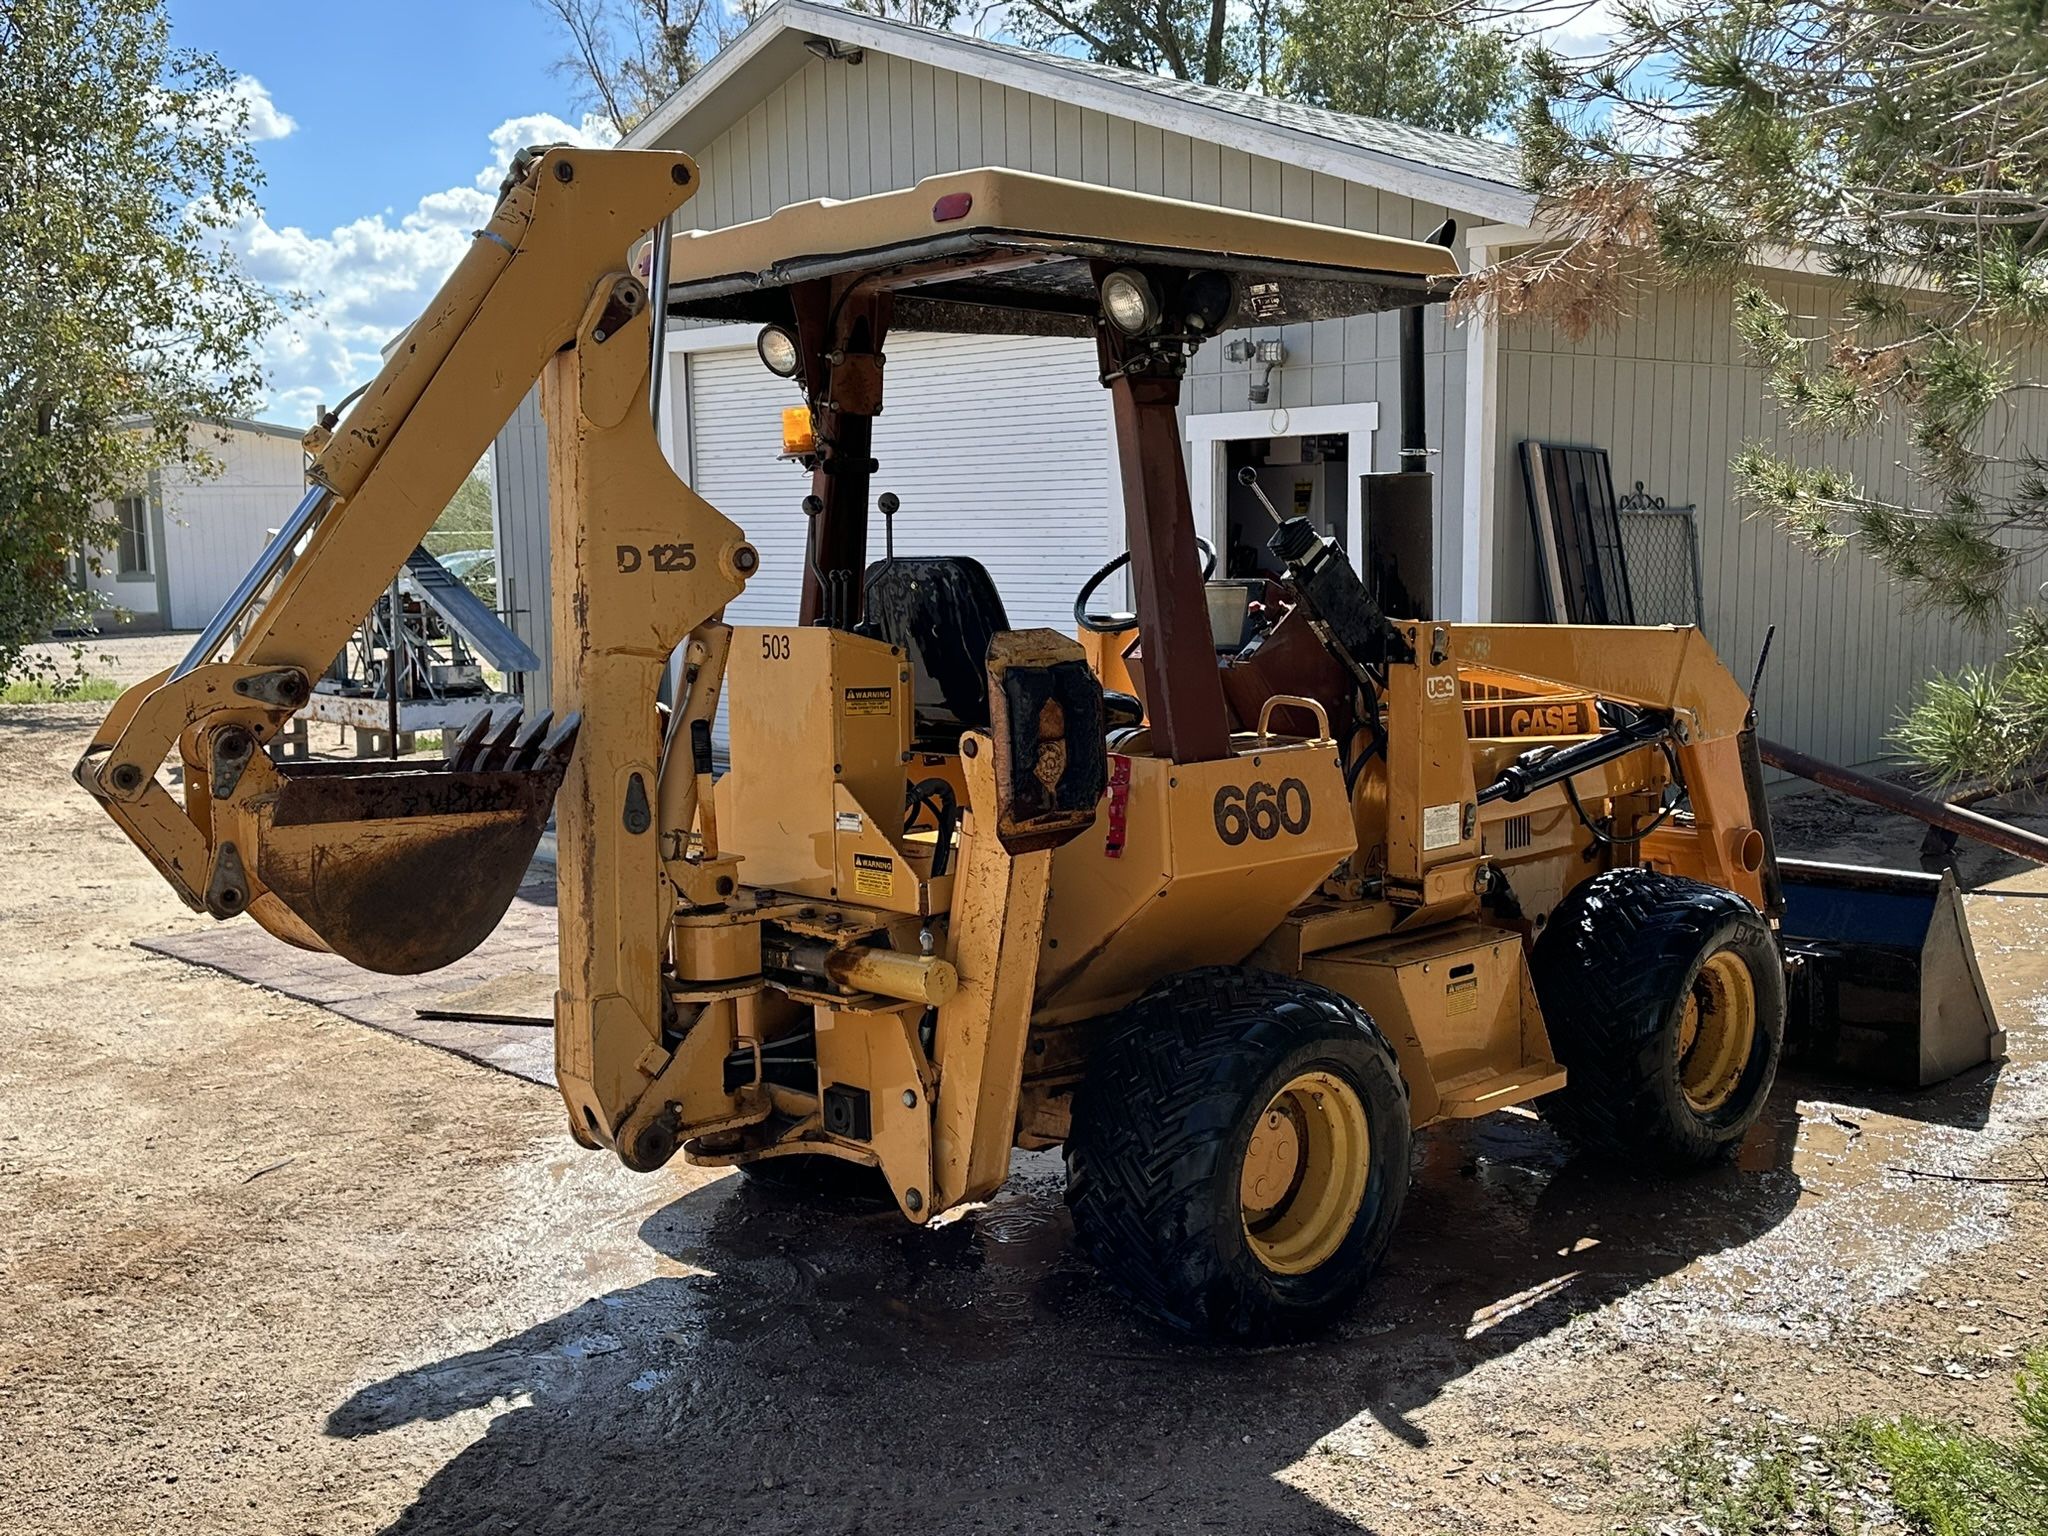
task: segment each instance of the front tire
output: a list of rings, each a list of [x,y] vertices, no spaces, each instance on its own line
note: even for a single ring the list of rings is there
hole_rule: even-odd
[[[1648,1161],[1667,1167],[1699,1167],[1723,1156],[1739,1143],[1764,1109],[1782,1052],[1786,1005],[1784,975],[1776,940],[1761,914],[1741,896],[1720,888],[1639,868],[1609,870],[1572,890],[1552,915],[1531,956],[1532,975],[1556,1058],[1567,1070],[1567,1085],[1539,1104],[1546,1119],[1577,1145],[1619,1160]]]
[[[1078,1238],[1111,1284],[1156,1320],[1179,1332],[1257,1340],[1298,1336],[1322,1326],[1351,1304],[1381,1261],[1403,1203],[1408,1182],[1410,1131],[1407,1092],[1392,1050],[1362,1008],[1338,994],[1304,981],[1235,967],[1207,967],[1166,979],[1127,1008],[1091,1057],[1077,1096],[1067,1149],[1068,1197]]]

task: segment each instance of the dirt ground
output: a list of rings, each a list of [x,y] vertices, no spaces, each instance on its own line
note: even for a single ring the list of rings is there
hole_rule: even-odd
[[[752,1532],[1593,1531],[1656,1490],[1657,1452],[1692,1427],[1915,1410],[2006,1428],[2015,1354],[2048,1338],[2048,1184],[1973,1182],[2048,1174],[2048,872],[2021,873],[1971,901],[1981,961],[2011,1037],[2012,1062],[1917,1096],[1788,1077],[1736,1163],[1679,1183],[1645,1183],[1569,1156],[1537,1119],[1513,1114],[1424,1134],[1404,1227],[1373,1295],[1328,1340],[1279,1351],[1210,1350],[1166,1342],[1109,1298],[1071,1244],[1053,1155],[1020,1156],[1011,1186],[987,1206],[923,1233],[885,1216],[827,1217],[683,1166],[641,1177],[570,1143],[555,1098],[537,1086],[131,946],[131,939],[208,922],[187,912],[66,775],[102,705],[0,708],[0,1042],[0,1532],[606,1532],[647,1528]],[[1844,835],[1894,839],[1856,815]]]

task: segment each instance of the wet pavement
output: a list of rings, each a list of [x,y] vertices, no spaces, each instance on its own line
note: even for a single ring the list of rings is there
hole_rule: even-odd
[[[1058,1153],[1021,1154],[998,1197],[918,1231],[889,1211],[832,1212],[727,1176],[677,1169],[643,1182],[628,1208],[579,1205],[579,1155],[563,1142],[510,1167],[505,1201],[531,1230],[491,1237],[579,1255],[589,1300],[504,1336],[436,1352],[364,1384],[333,1410],[326,1432],[351,1441],[447,1420],[469,1426],[467,1442],[427,1481],[393,1531],[599,1530],[627,1521],[717,1525],[728,1532],[1077,1529],[1357,1531],[1358,1519],[1332,1507],[1329,1478],[1403,1450],[1438,1455],[1442,1403],[1510,1438],[1547,1415],[1546,1396],[1597,1361],[1688,1393],[1745,1345],[1868,1349],[1859,1320],[2004,1234],[2038,1167],[2012,1159],[2048,1118],[2048,871],[2027,871],[1967,898],[1973,934],[2013,1059],[1914,1094],[1787,1072],[1764,1118],[1730,1164],[1680,1179],[1640,1179],[1576,1155],[1527,1110],[1433,1128],[1418,1136],[1410,1200],[1386,1264],[1364,1303],[1325,1340],[1276,1350],[1209,1349],[1166,1339],[1117,1303],[1072,1244]],[[1598,1446],[1615,1436],[1581,1404],[1576,1429]],[[1901,832],[1858,820],[1851,829],[1895,849]]]
[[[1981,1069],[1938,1089],[1906,1095],[1788,1076],[1734,1162],[1681,1180],[1640,1180],[1575,1155],[1534,1116],[1516,1111],[1425,1131],[1403,1225],[1368,1300],[1327,1339],[1277,1350],[1211,1349],[1164,1339],[1114,1301],[1072,1245],[1057,1153],[1020,1154],[999,1197],[919,1232],[888,1213],[833,1213],[725,1176],[669,1199],[655,1182],[628,1227],[587,1234],[592,1300],[521,1333],[369,1383],[333,1412],[328,1432],[350,1438],[464,1413],[488,1420],[479,1437],[435,1475],[395,1531],[513,1531],[538,1509],[577,1529],[684,1512],[733,1530],[1113,1529],[1358,1530],[1289,1470],[1381,1455],[1387,1439],[1429,1450],[1431,1407],[1456,1385],[1504,1418],[1541,1416],[1530,1397],[1586,1353],[1638,1352],[1643,1370],[1680,1379],[1687,1355],[1720,1356],[1734,1333],[1822,1345],[1862,1313],[2003,1231],[2019,1187],[1934,1176],[1999,1177],[1999,1154],[2044,1115],[2039,954],[2001,953],[2003,923],[2022,910],[2031,934],[2048,901],[2014,892],[1995,907],[1986,968],[2023,1064]]]

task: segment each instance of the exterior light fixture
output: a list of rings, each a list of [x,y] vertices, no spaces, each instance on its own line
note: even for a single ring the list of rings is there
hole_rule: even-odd
[[[793,378],[798,371],[800,356],[797,342],[788,330],[779,325],[770,324],[763,327],[757,339],[757,350],[762,362],[772,373],[785,378]]]
[[[804,44],[807,51],[822,60],[842,62],[852,65],[861,64],[864,60],[864,48],[844,45],[835,40],[821,37],[810,37]]]
[[[1270,383],[1272,372],[1287,361],[1287,349],[1280,339],[1271,339],[1255,341],[1248,338],[1233,339],[1226,347],[1224,355],[1228,362],[1251,364],[1255,372],[1249,384],[1249,401],[1254,404],[1267,404],[1270,396]]]
[[[1137,336],[1152,328],[1161,316],[1159,302],[1153,288],[1141,272],[1121,267],[1109,273],[1102,281],[1101,296],[1104,313],[1117,328],[1128,335]]]

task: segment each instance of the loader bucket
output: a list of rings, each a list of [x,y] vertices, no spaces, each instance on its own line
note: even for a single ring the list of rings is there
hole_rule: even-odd
[[[1795,860],[1779,860],[1785,905],[1781,936],[1788,972],[1787,1056],[1798,1063],[1870,1077],[1899,1086],[1926,1086],[2003,1055],[2004,1043],[1980,975],[1959,892],[1950,873],[1934,874]]]
[[[574,720],[541,747],[536,729],[513,741],[509,725],[492,743],[481,727],[468,732],[446,760],[418,762],[315,762],[278,765],[281,782],[274,799],[258,808],[259,877],[270,892],[329,949],[360,967],[386,974],[415,974],[440,968],[469,953],[491,933],[509,906],[529,866],[569,762],[575,731]]]

